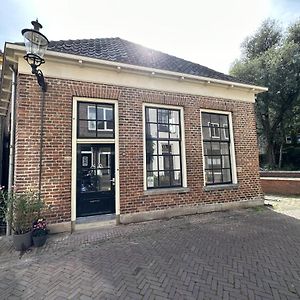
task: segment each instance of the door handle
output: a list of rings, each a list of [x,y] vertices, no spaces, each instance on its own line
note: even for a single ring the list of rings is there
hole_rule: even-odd
[[[113,178],[110,180],[112,183],[112,185],[115,185],[115,178]]]

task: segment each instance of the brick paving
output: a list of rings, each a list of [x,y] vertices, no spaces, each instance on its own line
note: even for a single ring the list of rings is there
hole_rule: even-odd
[[[51,236],[45,247],[26,252],[21,256],[11,248],[10,241],[5,237],[0,238],[0,299],[300,299],[300,221],[264,208],[212,213],[123,226],[117,226],[90,231],[80,232],[71,235],[63,234]]]

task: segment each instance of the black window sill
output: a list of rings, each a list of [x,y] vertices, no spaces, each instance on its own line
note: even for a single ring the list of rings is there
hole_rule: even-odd
[[[165,194],[182,193],[186,193],[190,191],[190,189],[185,187],[181,187],[177,188],[163,188],[151,189],[144,191],[144,195],[150,195]]]
[[[239,187],[239,185],[237,184],[220,184],[218,185],[209,185],[204,187],[203,190],[206,191],[212,191],[227,190],[238,189]]]

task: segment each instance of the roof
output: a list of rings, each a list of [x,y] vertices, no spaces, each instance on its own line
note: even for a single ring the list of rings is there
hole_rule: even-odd
[[[157,69],[171,71],[186,74],[234,82],[245,83],[234,77],[216,71],[196,63],[191,62],[168,54],[145,47],[140,45],[117,37],[116,38],[85,39],[52,41],[49,43],[48,50],[58,52],[89,57],[104,60]]]

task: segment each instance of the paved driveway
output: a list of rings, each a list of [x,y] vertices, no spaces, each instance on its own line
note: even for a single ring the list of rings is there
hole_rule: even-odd
[[[6,238],[0,239],[0,299],[240,299],[300,299],[300,221],[263,208],[205,214],[139,224],[115,227],[67,235],[52,236],[48,241],[46,247],[28,252],[19,258],[17,253],[12,250]]]

